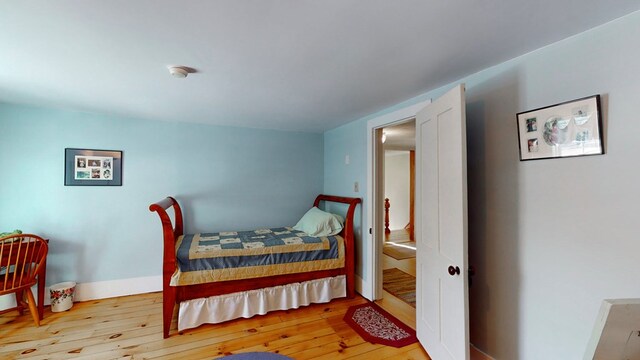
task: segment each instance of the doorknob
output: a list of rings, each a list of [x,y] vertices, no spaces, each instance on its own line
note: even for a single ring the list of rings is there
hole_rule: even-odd
[[[461,274],[460,273],[460,268],[457,266],[449,266],[448,269],[448,273],[452,276]]]

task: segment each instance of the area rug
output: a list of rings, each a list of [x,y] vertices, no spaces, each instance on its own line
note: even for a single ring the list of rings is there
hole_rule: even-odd
[[[402,243],[388,242],[383,245],[383,253],[397,260],[402,260],[416,257],[415,242],[406,242]]]
[[[416,279],[415,277],[396,268],[392,268],[383,270],[383,289],[415,308],[416,306]]]
[[[273,353],[265,352],[250,352],[246,353],[242,353],[225,356],[217,359],[220,360],[294,360],[291,358],[286,356]]]
[[[369,302],[364,304],[353,306],[348,309],[343,319],[348,324],[365,340],[375,344],[380,344],[399,348],[413,343],[417,341],[415,331],[391,315],[374,303]]]

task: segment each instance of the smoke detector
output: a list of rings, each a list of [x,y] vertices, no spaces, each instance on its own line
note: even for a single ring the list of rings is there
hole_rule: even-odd
[[[180,66],[169,66],[168,68],[169,72],[173,77],[178,78],[186,78],[189,73],[188,69],[186,67]]]

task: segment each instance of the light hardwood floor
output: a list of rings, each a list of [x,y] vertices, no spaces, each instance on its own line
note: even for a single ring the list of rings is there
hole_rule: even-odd
[[[385,234],[385,241],[392,242],[398,242],[398,243],[411,241],[409,231],[405,229],[399,229],[397,230],[391,230],[390,234]]]
[[[177,334],[174,320],[172,335],[169,339],[163,339],[161,329],[161,292],[77,303],[69,312],[53,313],[47,308],[40,327],[36,327],[27,311],[22,317],[15,312],[0,315],[0,359],[30,358],[35,359],[193,359],[213,359],[227,354],[254,351],[265,351],[276,352],[298,359],[429,359],[427,353],[416,343],[399,349],[366,342],[342,320],[348,307],[366,302],[360,295],[354,299],[339,299],[327,304],[317,304],[295,310],[274,312],[266,315],[232,321],[216,325],[206,325]]]
[[[388,292],[383,290],[383,298],[376,303],[407,325],[415,329],[416,325],[416,309]],[[405,272],[416,277],[416,257],[407,259],[399,260],[385,254],[382,254],[382,264],[383,270],[387,269],[396,268]],[[409,241],[409,233],[405,230],[392,230],[390,234],[385,239],[390,242],[402,242]]]

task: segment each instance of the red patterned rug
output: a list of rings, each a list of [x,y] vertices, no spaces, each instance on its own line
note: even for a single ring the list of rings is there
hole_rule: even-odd
[[[365,340],[375,344],[380,344],[399,348],[413,343],[417,341],[415,331],[391,315],[374,303],[369,302],[364,304],[353,306],[348,309],[344,317],[344,321],[348,324]]]

